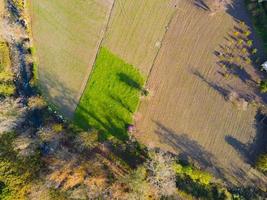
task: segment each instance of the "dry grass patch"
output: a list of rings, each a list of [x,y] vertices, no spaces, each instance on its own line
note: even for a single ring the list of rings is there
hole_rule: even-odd
[[[112,4],[104,1],[95,1],[91,0],[87,1],[82,0],[72,1],[67,1],[55,0],[51,1],[37,0],[32,0],[31,3],[32,30],[38,61],[39,72],[38,76],[42,90],[47,97],[65,114],[70,117],[75,108],[87,80],[97,52],[99,44],[102,38],[111,8]]]
[[[115,3],[111,18],[105,38],[104,45],[110,49],[114,53],[119,56],[127,62],[132,64],[139,68],[144,74],[148,74],[154,59],[161,45],[161,42],[165,32],[168,28],[168,25],[175,11],[179,6],[178,0],[155,0],[151,1],[137,0],[117,0]]]

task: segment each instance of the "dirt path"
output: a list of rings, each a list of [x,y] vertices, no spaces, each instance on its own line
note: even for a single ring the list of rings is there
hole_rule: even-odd
[[[201,166],[211,171],[216,175],[235,184],[247,185],[252,184],[260,185],[264,187],[267,182],[266,178],[251,167],[247,160],[247,153],[251,145],[253,139],[259,134],[260,130],[256,125],[255,117],[257,108],[251,106],[245,111],[238,110],[232,103],[226,101],[223,95],[227,92],[224,88],[217,84],[217,74],[216,57],[213,52],[225,42],[225,37],[234,26],[236,22],[234,18],[226,13],[221,13],[211,16],[205,11],[194,6],[193,1],[185,0],[180,0],[178,13],[172,21],[164,40],[147,85],[151,92],[151,97],[144,99],[137,114],[137,131],[136,135],[141,141],[150,146],[159,146],[174,152],[182,152],[182,157],[189,157],[194,160]]]

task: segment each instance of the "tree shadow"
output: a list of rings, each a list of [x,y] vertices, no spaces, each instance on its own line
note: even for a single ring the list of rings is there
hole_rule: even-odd
[[[44,70],[40,76],[39,83],[38,85],[41,91],[45,98],[49,100],[50,105],[51,105],[56,108],[58,112],[62,114],[66,117],[70,119],[73,117],[74,110],[78,102],[78,99],[74,99],[77,94],[77,93],[66,87],[64,83],[60,81],[58,77],[50,72]],[[56,91],[54,92],[52,94],[52,91]]]
[[[253,80],[252,79],[252,78],[250,74],[243,68],[242,67],[242,66],[236,63],[232,63],[227,61],[222,60],[217,63],[221,66],[229,66],[231,67],[227,67],[227,72],[235,76],[236,77],[237,77],[244,83],[248,83],[248,81],[250,81],[256,84],[258,84]],[[217,72],[220,73],[220,71]]]
[[[125,108],[128,112],[132,113],[135,111],[131,109],[129,105],[127,105],[127,103],[122,100],[118,95],[114,94],[111,94],[110,92],[109,96],[112,100],[118,103],[121,107]]]
[[[238,184],[239,186],[250,185],[254,187],[261,185],[266,185],[264,178],[257,174],[252,174],[248,173],[247,169],[237,166],[231,163],[225,167],[211,152],[209,152],[203,148],[198,142],[191,139],[185,134],[179,134],[161,124],[160,122],[154,121],[157,127],[155,130],[156,135],[159,137],[161,143],[163,143],[173,148],[176,153],[180,153],[179,156],[181,160],[188,161],[192,162],[201,168],[200,169],[206,170],[213,174],[215,177],[220,179],[230,187]],[[229,140],[239,146],[246,155],[248,149],[243,145],[237,142],[233,139]],[[260,138],[258,141],[260,142]]]
[[[174,130],[169,129],[159,122],[155,121],[154,122],[157,127],[155,131],[161,142],[166,144],[172,147],[175,151],[180,153],[179,156],[181,160],[188,162],[189,159],[192,159],[195,164],[197,164],[200,168],[209,170],[210,171],[217,177],[222,179],[227,182],[229,181],[225,178],[225,170],[221,168],[217,160],[212,153],[209,152],[204,149],[198,142],[191,139],[185,134],[178,134],[173,131]]]
[[[132,79],[133,78],[128,75],[124,73],[118,73],[117,76],[118,76],[120,81],[124,82],[126,84],[130,87],[134,88],[138,90],[142,90],[142,85],[139,84],[136,80]]]
[[[93,129],[99,131],[99,140],[102,141],[106,140],[111,135],[118,139],[123,141],[128,139],[127,124],[124,119],[118,116],[114,113],[112,113],[112,118],[111,115],[107,115],[103,118],[98,117],[96,113],[91,112],[86,108],[79,105],[79,112],[75,113],[75,117],[74,119],[77,124],[82,128],[86,130],[91,129]],[[90,124],[88,120],[89,119],[93,120],[96,122]],[[120,124],[124,124],[124,127],[118,126],[118,121]],[[113,123],[115,119],[117,123]],[[101,107],[106,110],[106,107]]]
[[[208,5],[202,0],[194,0],[194,5],[198,7],[198,8],[203,10],[206,11],[210,11],[210,9]]]
[[[256,160],[260,153],[267,152],[267,146],[266,148],[267,141],[267,137],[266,133],[267,129],[267,126],[262,123],[263,116],[259,110],[255,116],[254,125],[254,126],[256,130],[256,134],[252,141],[251,141],[247,143],[243,143],[231,136],[227,136],[225,137],[225,141],[233,147],[240,155],[243,160],[249,164],[253,166],[254,165]]]
[[[230,93],[230,89],[227,89],[221,86],[214,82],[207,80],[198,70],[194,69],[190,72],[192,72],[192,74],[196,76],[210,87],[216,91],[225,98],[226,98],[229,93]]]

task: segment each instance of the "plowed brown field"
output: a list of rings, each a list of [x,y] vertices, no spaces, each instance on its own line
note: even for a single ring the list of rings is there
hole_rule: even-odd
[[[263,175],[258,172],[251,167],[246,160],[246,151],[253,139],[260,131],[255,124],[256,107],[251,106],[245,111],[237,109],[231,102],[225,100],[224,95],[225,89],[219,86],[217,73],[216,58],[214,51],[225,42],[225,38],[234,27],[236,21],[232,16],[225,12],[218,13],[212,16],[206,12],[194,6],[193,1],[185,0],[181,0],[179,4],[179,9],[176,15],[173,19],[167,32],[161,48],[157,57],[147,84],[150,91],[151,96],[143,100],[136,118],[137,128],[136,136],[144,143],[153,147],[158,146],[174,152],[181,152],[184,157],[189,157],[194,160],[201,166],[213,172],[218,176],[236,184],[256,184],[264,186],[267,182]],[[240,8],[244,10],[244,5],[240,4]]]

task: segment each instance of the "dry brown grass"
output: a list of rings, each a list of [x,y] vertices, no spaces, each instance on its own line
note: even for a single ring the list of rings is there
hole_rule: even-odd
[[[151,1],[135,0],[117,0],[115,3],[111,18],[105,38],[103,44],[106,47],[115,54],[119,56],[127,62],[137,67],[146,75],[149,73],[151,66],[160,46],[164,34],[168,28],[168,24],[175,11],[178,7],[178,0],[155,0]]]
[[[231,138],[240,145],[250,143],[257,132],[254,119],[257,108],[249,106],[246,112],[236,108],[231,102],[227,102],[224,97],[228,92],[223,85],[220,85],[222,79],[217,72],[218,68],[216,64],[217,59],[214,52],[219,45],[225,42],[224,38],[234,26],[236,22],[231,16],[224,12],[218,13],[212,16],[203,10],[196,8],[191,1],[184,0],[179,3],[179,10],[173,20],[162,44],[162,47],[157,58],[147,85],[153,96],[142,101],[139,111],[142,118],[137,121],[137,131],[136,136],[143,142],[149,146],[159,146],[177,153],[180,152],[196,161],[202,166],[215,173],[214,174],[226,179],[233,183],[246,185],[247,184],[254,184],[263,185],[267,183],[263,175],[259,173],[244,161],[237,147],[233,147],[227,139]]]
[[[45,95],[67,116],[71,117],[74,110],[86,83],[97,53],[99,45],[100,45],[112,6],[112,2],[106,1],[87,1],[81,0],[64,2],[60,0],[54,1],[32,0],[31,5],[32,31],[35,46],[37,50],[39,78],[41,87]]]

